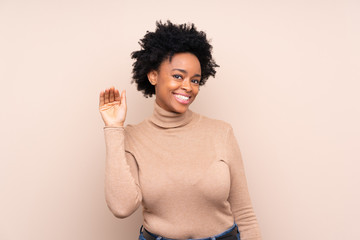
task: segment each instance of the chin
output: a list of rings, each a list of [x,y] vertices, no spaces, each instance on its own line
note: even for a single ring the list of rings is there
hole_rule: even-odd
[[[185,113],[187,110],[190,104],[187,106],[177,106],[173,108],[173,111],[177,113]]]

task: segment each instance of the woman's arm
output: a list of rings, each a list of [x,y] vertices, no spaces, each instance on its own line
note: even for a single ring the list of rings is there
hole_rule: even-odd
[[[248,190],[244,167],[239,147],[232,128],[231,125],[227,133],[226,144],[226,151],[225,155],[230,166],[231,181],[231,185],[230,192],[228,200],[230,203],[232,212],[234,216],[236,222],[239,228],[241,240],[261,240],[261,234],[257,220],[256,216],[252,207],[251,201]]]
[[[142,200],[142,196],[138,178],[138,169],[136,161],[134,157],[130,152],[126,152],[124,143],[125,135],[125,131],[124,127],[109,127],[105,126],[104,130],[106,149],[105,181],[105,194],[106,202],[109,208],[114,215],[119,218],[125,218],[131,215],[139,206]]]

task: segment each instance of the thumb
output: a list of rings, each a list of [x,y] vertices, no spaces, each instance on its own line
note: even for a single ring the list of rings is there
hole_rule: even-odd
[[[121,105],[124,104],[126,108],[126,90],[123,90],[121,94]]]

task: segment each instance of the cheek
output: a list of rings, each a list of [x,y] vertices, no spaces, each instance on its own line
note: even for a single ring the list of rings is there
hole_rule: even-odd
[[[193,91],[194,95],[197,95],[199,92],[199,88],[194,88]]]
[[[168,94],[167,93],[172,91],[178,88],[178,84],[174,81],[164,81],[163,78],[161,82],[160,80],[157,85],[156,86],[156,87],[159,93],[160,92],[164,94]]]
[[[168,87],[170,91],[176,89],[180,87],[182,85],[178,82],[174,81],[169,81],[168,86]]]

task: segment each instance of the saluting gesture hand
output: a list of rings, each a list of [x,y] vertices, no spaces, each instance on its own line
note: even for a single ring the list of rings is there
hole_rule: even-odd
[[[126,101],[125,90],[123,90],[120,97],[119,91],[114,87],[112,87],[100,92],[99,110],[102,118],[105,124],[105,126],[120,127],[124,126],[124,124],[126,117],[127,108]]]

